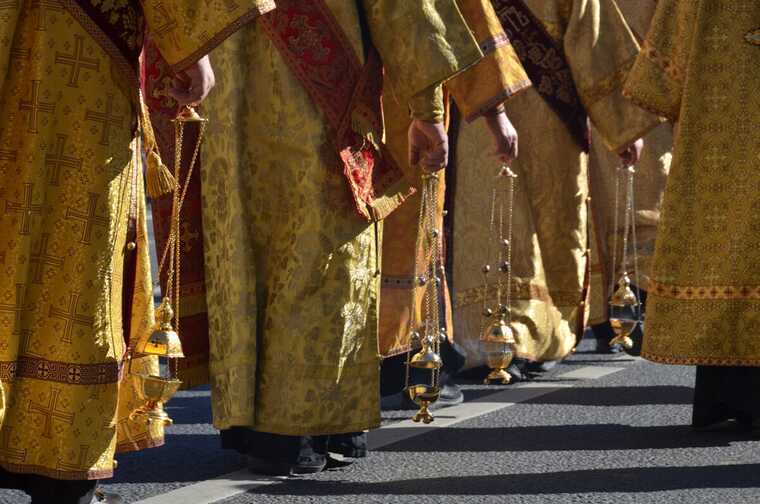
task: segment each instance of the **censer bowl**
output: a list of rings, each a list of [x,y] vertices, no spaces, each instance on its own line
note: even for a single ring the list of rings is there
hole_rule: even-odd
[[[609,320],[612,328],[616,336],[610,341],[610,345],[614,345],[619,344],[630,350],[634,345],[633,341],[630,336],[636,328],[638,324],[638,320],[632,319],[616,318],[614,317]]]
[[[166,378],[154,375],[135,375],[138,379],[140,383],[138,390],[138,394],[145,403],[130,413],[130,419],[134,421],[141,421],[148,425],[154,424],[171,425],[173,422],[164,409],[163,404],[174,396],[182,382],[176,379]]]
[[[145,401],[152,401],[164,403],[171,399],[179,389],[182,383],[181,380],[161,377],[156,375],[136,375],[140,382],[140,387],[137,389],[141,399]]]
[[[432,423],[434,419],[433,415],[430,413],[429,408],[431,404],[438,400],[440,393],[440,388],[436,386],[426,385],[412,385],[407,388],[407,392],[413,401],[420,406],[419,411],[411,418],[415,422],[422,422],[426,424]]]
[[[435,386],[425,385],[412,385],[407,388],[407,392],[411,400],[419,405],[424,401],[431,403],[438,400],[440,393],[440,388]]]
[[[489,326],[485,332],[483,338],[480,342],[480,347],[486,358],[486,361],[491,371],[483,382],[487,385],[494,382],[498,382],[502,384],[509,384],[511,381],[511,375],[505,370],[511,363],[514,357],[516,343],[513,330],[505,321],[501,320]]]
[[[512,351],[500,351],[496,352],[489,352],[485,353],[486,361],[489,368],[494,369],[506,369],[511,363],[514,355]]]

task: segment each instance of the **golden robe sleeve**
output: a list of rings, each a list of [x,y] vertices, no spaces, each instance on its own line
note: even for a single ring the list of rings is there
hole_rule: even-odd
[[[518,92],[529,87],[531,83],[497,17],[490,0],[457,0],[461,11],[484,55],[478,63],[456,76],[446,83],[447,88],[462,114],[467,121],[472,121],[495,106],[505,101]]]
[[[207,54],[235,31],[256,17],[275,8],[275,0],[238,0],[234,2],[223,2],[203,0],[143,0],[143,7],[150,36],[158,46],[164,59],[176,70],[184,68]]]
[[[659,118],[628,101],[622,94],[624,81],[639,52],[639,46],[633,34],[625,21],[614,0],[572,0],[572,6],[563,40],[564,49],[581,100],[591,120],[609,149],[617,151],[633,142],[659,123]]]
[[[425,96],[433,98],[438,94],[432,91],[436,86],[478,61],[482,55],[454,0],[361,0],[373,43],[382,59],[390,89],[390,98],[406,104],[410,103],[414,96],[426,90]],[[426,100],[416,99],[416,106],[425,106]],[[437,106],[431,102],[427,106]]]
[[[693,34],[693,27],[697,26],[696,17],[696,8],[689,2],[674,0],[659,0],[650,30],[644,42],[642,49],[625,84],[624,93],[635,103],[674,122],[678,119],[685,76]]]

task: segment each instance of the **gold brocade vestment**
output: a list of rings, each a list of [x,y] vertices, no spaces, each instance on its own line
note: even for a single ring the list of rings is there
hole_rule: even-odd
[[[123,368],[127,339],[151,330],[153,315],[142,176],[133,138],[138,120],[136,58],[142,43],[143,15],[148,26],[165,26],[157,38],[171,63],[193,62],[240,22],[261,11],[252,7],[220,10],[200,0],[183,0],[181,8],[152,0],[115,6],[112,2],[65,1],[57,2],[0,2],[0,246],[0,374],[5,402],[0,404],[0,466],[11,472],[36,474],[59,479],[98,479],[112,476],[115,453],[161,445],[164,428],[129,421],[129,414],[139,403],[132,380]],[[158,361],[141,358],[133,366],[158,372]],[[133,62],[119,49],[117,41],[135,52]],[[86,13],[85,7],[99,14],[102,24]]]
[[[621,163],[619,156],[610,150],[601,142],[592,142],[589,163],[589,169],[592,221],[593,219],[591,246],[590,325],[606,321],[610,286],[619,279],[622,272],[622,253],[625,199],[621,191],[618,212],[618,229],[615,229],[615,186],[618,169]],[[662,123],[644,136],[644,149],[636,166],[635,185],[635,197],[637,236],[638,279],[634,279],[640,288],[646,290],[651,270],[662,202],[672,157],[673,134],[671,123]],[[631,29],[640,41],[647,32],[656,6],[656,0],[616,0]],[[615,235],[617,233],[617,271],[612,272]],[[630,273],[634,272],[633,256],[629,253],[629,264],[624,265]],[[600,134],[592,128],[592,139]]]
[[[459,7],[484,53],[482,60],[445,84],[446,90],[468,121],[473,121],[489,110],[528,87],[530,83],[494,12],[489,0],[458,0]],[[384,221],[383,260],[379,339],[381,356],[388,357],[407,351],[409,347],[412,317],[412,290],[415,286],[415,267],[417,230],[421,195],[417,192]],[[407,163],[409,115],[407,107],[393,101],[387,101],[385,110],[388,124],[387,133],[389,149],[399,165],[404,167],[409,179],[418,182],[419,175]],[[449,288],[444,280],[443,288],[446,316],[445,328],[449,338],[455,338],[454,324],[451,317],[451,306]],[[439,187],[440,202],[438,211],[439,229],[443,227],[443,214],[446,182],[441,177]],[[418,305],[415,309],[420,310],[423,296],[417,296]],[[494,173],[499,165],[493,165]]]
[[[203,220],[210,340],[210,370],[214,424],[219,430],[237,426],[282,435],[316,435],[359,431],[379,426],[379,362],[377,340],[379,231],[357,213],[341,163],[333,147],[327,120],[262,27],[257,22],[223,44],[213,56],[219,84],[209,102],[211,130],[203,152],[202,175]],[[384,99],[408,103],[412,97],[475,62],[480,54],[453,1],[325,0],[325,4],[358,58],[364,62],[363,35],[370,38],[380,55],[390,84],[384,91]],[[362,9],[370,32],[362,34],[357,7]],[[295,23],[291,27],[319,33],[322,27]]]
[[[584,284],[588,258],[586,201],[588,194],[587,157],[559,117],[533,87],[506,103],[507,113],[521,138],[519,156],[511,168],[517,173],[514,211],[513,254],[513,324],[518,344],[517,356],[540,362],[563,358],[572,350],[587,315]],[[655,117],[634,106],[621,96],[623,79],[638,53],[638,45],[613,0],[524,0],[527,6],[564,50],[581,101],[591,121],[600,133],[596,140],[615,150],[630,143],[658,121]],[[455,328],[459,341],[468,351],[467,368],[485,364],[478,343],[483,322],[482,311],[483,294],[481,270],[485,257],[482,246],[472,247],[487,242],[489,227],[488,189],[484,182],[492,179],[498,160],[492,155],[491,138],[482,121],[461,127],[457,151],[458,178],[454,198],[453,268]]]
[[[626,86],[626,91],[636,102],[675,122],[673,159],[664,201],[649,289],[643,357],[660,363],[728,366],[760,366],[760,339],[757,334],[760,317],[760,180],[760,136],[757,131],[760,96],[756,91],[760,72],[760,4],[752,0],[659,0],[652,25]]]

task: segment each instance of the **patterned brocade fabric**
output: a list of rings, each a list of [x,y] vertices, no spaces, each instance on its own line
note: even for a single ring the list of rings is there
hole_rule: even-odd
[[[756,294],[760,285],[760,191],[760,140],[755,127],[760,101],[755,85],[760,75],[760,46],[753,35],[760,27],[760,4],[751,0],[729,0],[692,1],[660,0],[642,53],[625,88],[634,100],[656,111],[678,119],[674,142],[674,156],[662,213],[648,302],[647,326],[643,354],[648,359],[663,363],[760,366],[760,340],[757,336],[760,302]]]
[[[0,376],[5,397],[0,428],[0,466],[9,471],[38,474],[59,479],[106,478],[112,476],[114,453],[163,444],[163,428],[129,421],[129,414],[139,403],[131,378],[123,377],[124,333],[135,335],[148,331],[153,322],[147,235],[145,231],[144,202],[132,137],[134,112],[129,91],[124,90],[122,68],[74,14],[58,2],[0,2],[0,62],[7,62],[0,74],[0,235]],[[156,360],[137,360],[133,369],[156,373],[158,365]]]
[[[231,34],[255,18],[275,8],[275,0],[238,0],[234,1],[184,0],[142,0],[145,16],[150,29],[150,36],[158,45],[163,56],[174,69],[181,69],[209,52],[222,42]]]
[[[292,435],[343,433],[373,428],[379,425],[379,363],[377,335],[381,225],[376,228],[355,213],[340,161],[330,144],[329,119],[304,85],[304,76],[297,74],[262,25],[253,25],[223,44],[215,54],[220,84],[209,105],[212,129],[203,154],[202,191],[211,350],[212,399],[215,425],[222,429],[240,425],[264,432]],[[374,0],[361,1],[325,0],[322,5],[327,7],[349,42],[337,50],[350,50],[363,59],[361,27],[357,7],[364,9],[371,39],[381,57],[387,78],[386,101],[406,106],[408,98],[466,68],[481,55],[453,2]],[[313,34],[315,26],[301,26],[304,34]]]
[[[490,0],[459,0],[458,4],[476,39],[484,55],[482,59],[471,68],[448,81],[446,86],[460,111],[467,121],[475,120],[489,110],[521,91],[529,87],[531,83],[497,17]]]
[[[0,380],[5,399],[0,410],[0,466],[11,472],[36,474],[58,479],[98,479],[112,477],[115,453],[162,445],[163,426],[130,420],[130,413],[140,405],[139,382],[125,368],[126,341],[149,332],[153,325],[153,305],[141,164],[136,140],[137,57],[142,47],[143,22],[137,2],[104,2],[81,0],[11,1],[0,2],[0,177]],[[220,8],[220,1],[198,6],[191,16],[177,19],[176,30],[212,34],[182,45],[189,59],[236,26],[216,16],[211,30],[203,30],[204,17],[192,17]],[[158,374],[158,359],[133,359],[130,369],[136,373]],[[145,0],[141,6],[152,10],[147,23],[156,29],[158,1]],[[165,2],[163,12],[172,16],[171,6]],[[200,2],[182,1],[185,8]],[[192,21],[193,31],[181,22]]]
[[[337,155],[328,145],[329,130],[321,113],[261,26],[254,24],[229,39],[214,53],[217,75],[224,77],[209,100],[210,130],[203,151],[202,176],[203,224],[210,337],[210,368],[214,425],[221,430],[240,425],[265,432],[290,435],[321,434],[359,431],[379,426],[379,381],[376,331],[379,283],[373,227],[356,214]]]
[[[615,188],[621,163],[618,155],[607,148],[603,142],[592,141],[589,162],[591,205],[594,233],[591,241],[592,257],[591,277],[590,324],[597,324],[606,321],[611,285],[618,280],[623,268],[622,255],[624,216],[624,205],[621,200],[618,204],[617,230],[615,226]],[[644,136],[644,149],[636,166],[635,195],[637,234],[637,265],[633,264],[633,257],[629,257],[629,264],[624,266],[631,273],[638,265],[638,278],[633,279],[640,288],[647,289],[650,276],[665,187],[672,160],[673,130],[671,123],[662,123]],[[640,41],[647,32],[656,7],[656,0],[616,0],[632,31]],[[613,253],[618,257],[615,263],[617,271],[613,271]],[[592,128],[592,140],[601,134]],[[616,244],[617,250],[612,252]]]
[[[541,141],[522,144],[519,158],[511,165],[518,175],[516,187],[513,264],[516,281],[514,313],[519,344],[519,355],[528,359],[549,360],[562,358],[570,352],[586,321],[586,269],[588,261],[587,220],[588,177],[586,156],[559,116],[534,89],[528,89],[506,103],[507,112],[522,137]],[[525,4],[563,48],[583,105],[608,145],[621,145],[659,123],[658,119],[626,101],[621,92],[623,75],[637,53],[638,47],[614,2],[607,0],[524,0]],[[458,176],[454,204],[454,316],[457,340],[466,346],[471,357],[468,367],[485,364],[477,343],[483,323],[481,300],[484,296],[479,272],[484,260],[481,250],[471,248],[473,243],[485,243],[488,235],[486,204],[488,194],[484,184],[498,168],[497,160],[488,154],[488,135],[481,124],[463,125],[457,149]]]
[[[489,0],[458,0],[457,3],[485,55],[478,63],[468,68],[444,84],[454,102],[472,119],[498,104],[510,99],[517,93],[529,87],[530,83],[494,12]],[[402,206],[385,220],[383,251],[383,272],[379,342],[381,355],[387,357],[407,351],[410,346],[409,337],[414,319],[418,321],[423,297],[418,295],[417,317],[412,314],[412,291],[414,284],[415,257],[421,252],[415,250],[420,201],[419,194],[414,194],[405,201]],[[408,144],[407,131],[410,122],[406,106],[386,101],[387,142],[390,151],[412,180],[416,175],[406,161]],[[451,316],[451,305],[448,287],[443,285],[446,325],[448,338],[455,338]],[[442,226],[446,183],[442,178],[439,185],[438,221]]]

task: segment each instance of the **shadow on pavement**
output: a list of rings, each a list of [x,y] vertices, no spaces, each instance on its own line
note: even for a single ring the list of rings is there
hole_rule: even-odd
[[[197,396],[183,397],[179,396],[174,398],[165,405],[166,411],[174,421],[174,425],[191,424],[210,424],[212,420],[210,396]]]
[[[640,467],[613,469],[596,469],[560,472],[447,477],[412,479],[373,483],[333,482],[306,480],[290,480],[283,484],[252,489],[248,493],[254,495],[330,496],[367,495],[397,496],[404,495],[528,495],[620,492],[625,493],[644,493],[661,491],[694,489],[751,488],[760,487],[760,464],[740,464],[728,466],[718,465],[696,467]]]
[[[737,431],[727,432],[697,433],[688,426],[653,426],[639,427],[617,424],[585,424],[579,425],[527,426],[503,428],[468,428],[448,427],[411,438],[377,449],[382,452],[497,452],[574,451],[578,450],[595,451],[695,448],[727,446],[734,441],[749,440],[748,435]]]
[[[245,465],[240,455],[235,450],[222,450],[219,436],[215,433],[207,434],[167,434],[165,446],[133,453],[117,454],[118,468],[109,484],[132,483],[142,484],[151,483],[192,483],[218,477],[220,475],[238,470]]]
[[[548,404],[594,406],[627,406],[650,405],[690,405],[693,401],[694,391],[692,387],[668,385],[667,386],[597,387],[582,387],[578,386],[562,390],[529,400],[523,404]]]

